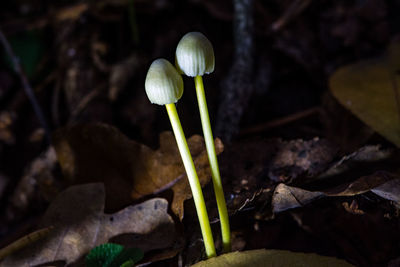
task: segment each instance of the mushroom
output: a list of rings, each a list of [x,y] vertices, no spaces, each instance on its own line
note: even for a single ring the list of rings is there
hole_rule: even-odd
[[[182,37],[177,46],[175,59],[178,70],[188,76],[194,77],[197,97],[200,113],[203,132],[206,144],[207,152],[211,170],[213,185],[217,203],[220,220],[223,246],[224,252],[229,252],[231,249],[231,238],[229,222],[229,218],[226,205],[220,174],[210,122],[204,89],[202,75],[210,73],[214,71],[215,61],[214,53],[212,45],[208,39],[200,32],[189,32]]]
[[[193,197],[197,213],[204,242],[207,257],[210,258],[216,256],[215,246],[204,199],[200,183],[187,143],[176,108],[175,104],[181,97],[183,93],[183,81],[181,76],[170,62],[164,59],[156,59],[151,65],[147,73],[145,84],[146,93],[151,103],[154,103],[160,105],[165,105],[167,110],[181,157],[186,171]]]

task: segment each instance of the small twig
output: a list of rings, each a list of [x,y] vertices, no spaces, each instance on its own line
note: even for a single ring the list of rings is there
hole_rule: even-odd
[[[39,104],[24,72],[20,64],[19,60],[14,53],[8,41],[0,29],[0,40],[6,52],[10,58],[12,65],[14,70],[21,80],[22,85],[25,91],[25,92],[29,99],[36,115],[45,132],[47,142],[50,144],[51,137],[50,130],[44,116]]]
[[[51,111],[53,124],[56,128],[60,126],[60,119],[59,108],[60,98],[61,84],[60,79],[57,79],[54,88],[52,96],[51,105]]]
[[[98,34],[97,34],[92,37],[91,54],[91,55],[93,62],[93,63],[100,71],[104,73],[108,73],[109,72],[111,67],[107,63],[102,60],[101,56],[104,55],[107,50],[106,46],[98,41]]]
[[[34,88],[34,92],[38,93],[40,92],[51,83],[55,81],[57,77],[56,72],[54,71],[47,75],[41,83]]]
[[[87,106],[97,95],[98,97],[99,92],[105,88],[105,85],[100,85],[100,86],[96,88],[83,97],[81,101],[80,101],[75,109],[75,110],[72,111],[70,117],[70,122],[74,121],[77,117]]]
[[[285,125],[303,118],[319,113],[321,109],[320,107],[312,107],[312,108],[305,110],[274,120],[252,127],[245,129],[244,130],[240,132],[240,136],[245,136],[251,134],[262,132],[263,132],[269,129],[274,128]]]
[[[274,33],[275,32],[279,31],[298,15],[305,10],[305,8],[313,1],[311,0],[295,0],[280,18],[272,24],[271,29]]]
[[[136,45],[140,44],[139,43],[139,32],[137,24],[137,19],[136,15],[135,6],[134,0],[130,0],[129,3],[128,9],[129,11],[129,18],[130,26],[132,34],[133,42]]]

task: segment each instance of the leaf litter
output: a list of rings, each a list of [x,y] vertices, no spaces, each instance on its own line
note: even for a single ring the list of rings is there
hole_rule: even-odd
[[[112,126],[104,124],[94,124],[84,124],[67,127],[58,130],[54,135],[54,145],[62,171],[71,184],[77,184],[93,182],[104,182],[106,192],[106,210],[117,210],[131,203],[135,200],[170,189],[174,192],[171,209],[181,220],[184,214],[183,202],[192,196],[174,136],[171,132],[160,133],[160,149],[154,150],[128,138]],[[204,141],[202,137],[195,135],[188,139],[188,144],[194,160],[200,181],[202,185],[207,184],[211,178]],[[217,155],[223,151],[223,144],[216,138],[216,149]]]
[[[53,227],[54,229],[44,238],[11,255],[2,262],[0,266],[28,266],[46,264],[62,261],[67,264],[76,264],[94,247],[112,240],[116,243],[119,239],[123,245],[133,246],[145,252],[172,247],[176,238],[176,234],[174,222],[168,212],[168,203],[165,199],[157,198],[151,199],[137,205],[129,206],[122,210],[112,214],[104,214],[105,188],[100,182],[82,185],[72,186],[58,195],[56,199],[50,205],[42,219],[41,227]],[[124,240],[129,239],[125,237],[130,237],[131,242],[127,244]]]
[[[262,201],[270,202],[274,213],[298,207],[302,207],[322,197],[331,196],[352,196],[364,193],[368,191],[377,192],[382,196],[391,196],[391,200],[396,201],[396,187],[385,184],[390,182],[396,185],[396,175],[389,172],[377,172],[372,175],[367,175],[346,184],[341,184],[333,189],[329,186],[323,190],[318,191],[308,190],[297,187],[307,182],[324,181],[342,174],[355,167],[355,163],[366,162],[370,164],[391,158],[394,154],[394,150],[386,150],[376,146],[368,146],[334,161],[338,154],[337,150],[325,140],[313,139],[308,141],[296,140],[288,142],[276,139],[253,142],[237,143],[227,149],[229,153],[224,153],[221,159],[221,170],[225,179],[230,179],[232,187],[228,188],[227,193],[233,196],[228,203],[231,214],[243,211],[251,205],[256,205]],[[107,159],[106,152],[109,148],[105,141],[115,146],[118,152],[111,155],[131,155],[130,164],[134,161],[132,155],[135,151],[136,166],[130,166],[134,170],[140,166],[147,166],[142,161],[147,160],[152,162],[153,166],[160,166],[166,170],[171,170],[175,177],[171,176],[157,184],[153,183],[141,186],[141,181],[133,181],[138,187],[131,186],[128,194],[130,203],[135,199],[141,199],[148,194],[155,194],[169,187],[174,193],[174,199],[170,204],[173,211],[181,211],[179,218],[183,218],[183,202],[190,197],[190,189],[186,183],[178,152],[173,135],[167,132],[160,134],[160,149],[155,151],[145,146],[130,140],[114,128],[103,124],[90,124],[68,127],[69,134],[62,133],[62,138],[56,135],[56,151],[62,154],[61,167],[68,176],[72,184],[77,180],[81,183],[100,180],[90,180],[79,181],[80,177],[85,176],[81,172],[82,168],[93,168],[99,165],[100,154]],[[202,180],[203,186],[209,181],[209,174],[207,157],[204,150],[203,139],[197,135],[190,138],[190,146],[200,177],[208,177]],[[116,176],[118,168],[118,161],[114,159],[111,163],[117,165],[110,171],[106,169],[106,173],[111,174],[118,179],[127,178],[128,176]],[[164,258],[174,256],[180,249],[172,249],[170,244],[169,249],[163,248]],[[276,174],[285,169],[284,181],[295,186],[277,182]],[[157,247],[159,236],[152,241],[146,238],[148,247],[152,248]],[[88,160],[83,161],[81,157],[75,167],[73,159],[75,155],[85,155]],[[343,205],[348,211],[358,212],[357,203],[353,203],[347,208]],[[118,240],[125,242],[129,240],[128,236],[120,235]],[[222,151],[222,145],[217,141],[217,150]],[[145,176],[157,180],[157,174]],[[94,170],[92,176],[97,178],[98,171]],[[92,152],[87,152],[96,146],[100,146]],[[310,151],[318,151],[314,156]],[[122,220],[115,216],[113,220]],[[210,213],[216,215],[212,208]],[[109,197],[116,197],[111,193]],[[163,155],[176,155],[171,157]],[[83,172],[87,175],[91,172]],[[144,240],[140,243],[146,244]]]
[[[236,157],[247,161],[236,160],[233,156],[223,156],[231,162],[223,162],[232,169],[226,171],[224,181],[228,186],[226,191],[231,211],[237,211],[232,219],[236,232],[240,231],[236,215],[245,218],[247,232],[238,232],[245,239],[241,248],[278,247],[286,249],[309,251],[346,258],[360,266],[382,266],[398,264],[398,214],[392,213],[393,203],[371,193],[377,191],[396,202],[395,194],[379,187],[396,188],[396,178],[380,185],[378,177],[366,179],[377,187],[360,195],[350,196],[355,192],[361,192],[373,186],[355,182],[362,177],[377,176],[384,177],[397,176],[395,163],[389,158],[371,162],[358,162],[347,159],[341,164],[342,170],[331,165],[344,155],[338,153],[313,166],[296,158],[300,151],[284,151],[276,157],[276,145],[269,147],[259,144],[267,150],[257,149],[243,157],[240,152],[248,149],[244,146],[238,146]],[[327,5],[312,0],[307,10],[289,18],[277,34],[271,35],[267,29],[291,10],[292,3],[255,3],[254,13],[258,35],[255,47],[262,55],[256,63],[256,74],[264,64],[270,67],[274,72],[266,74],[271,82],[261,85],[251,98],[260,99],[254,103],[267,108],[258,108],[252,104],[243,118],[243,125],[274,119],[274,114],[288,114],[304,106],[304,100],[312,99],[312,104],[319,104],[319,94],[325,92],[326,78],[340,64],[365,57],[377,52],[395,34],[390,27],[396,20],[395,12],[398,2],[370,1],[340,1]],[[53,97],[47,97],[48,89],[38,90],[40,103],[52,108],[56,115],[48,114],[59,126],[68,116],[68,108],[74,114],[76,110],[67,98],[66,112],[60,100],[50,103],[60,91],[68,95],[71,88],[78,100],[97,90],[97,95],[85,107],[76,120],[105,120],[129,130],[129,134],[156,147],[156,137],[167,124],[160,123],[164,117],[156,120],[158,112],[141,98],[144,70],[139,69],[134,74],[127,72],[108,97],[105,88],[114,88],[109,71],[104,71],[90,52],[95,44],[105,45],[104,53],[98,50],[98,58],[113,67],[122,64],[133,48],[126,30],[127,1],[102,2],[97,5],[81,4],[43,10],[39,7],[26,10],[29,19],[20,21],[18,11],[4,10],[6,21],[4,29],[6,36],[15,31],[46,28],[46,34],[54,35],[59,42],[47,44],[60,56],[54,67],[59,77],[54,79],[56,89]],[[191,11],[196,3],[188,3],[181,7],[188,11],[182,16],[155,17],[167,10],[174,10],[174,4],[146,3],[140,1],[136,4],[140,27],[144,27],[141,36],[141,47],[148,47],[147,51],[141,51],[145,61],[174,47],[179,34],[171,25],[179,27],[198,20],[199,16]],[[302,207],[278,214],[274,220],[266,221],[251,218],[255,210],[268,209],[275,188],[279,182],[296,189],[317,192],[342,186],[349,196],[321,197]],[[201,28],[209,33],[211,39],[216,39],[216,51],[226,51],[218,57],[219,66],[213,84],[217,89],[223,70],[231,61],[231,20],[237,12],[205,1],[201,16],[206,18]],[[350,153],[367,143],[386,143],[359,121],[355,124],[336,114],[340,121],[348,121],[343,126],[351,126],[344,132],[332,126],[330,140],[338,141],[341,152]],[[18,115],[19,119],[6,126],[2,142],[15,135],[18,144],[27,137],[24,131],[34,125],[29,109],[20,103],[18,110],[12,103],[18,98],[10,94],[1,101]],[[21,173],[13,174],[16,166],[20,166],[21,154],[32,152],[38,155],[38,147],[29,149],[22,145],[0,145],[9,159],[1,172],[11,177],[6,194]],[[273,136],[308,139],[327,131],[319,128],[326,118],[320,118],[319,122],[311,121],[312,126],[299,123],[290,128],[290,135],[281,134],[287,130],[279,127]],[[115,210],[150,197],[145,190],[137,192],[138,198],[133,199],[130,186],[125,201],[107,202],[107,208]],[[376,73],[354,68],[354,75],[348,75],[348,79],[363,78],[367,87],[372,85],[369,77],[378,77],[384,68],[378,67]],[[201,130],[195,120],[190,121],[198,110],[190,102],[183,99],[182,106],[194,132]],[[170,189],[185,178],[180,174],[168,183],[154,186],[156,194]],[[394,98],[388,99],[385,86],[377,97],[369,95],[368,101],[386,101],[392,106]],[[311,235],[296,239],[298,232],[293,220],[305,231],[310,230]],[[220,90],[210,90],[210,102],[218,106],[217,96]],[[216,19],[224,21],[220,26],[227,30],[214,32]],[[36,209],[25,209],[24,218],[31,219]],[[320,26],[321,31],[314,32],[309,22]],[[151,37],[145,34],[148,26],[154,30]],[[121,119],[122,106],[129,112]],[[381,58],[397,58],[393,55],[376,59],[381,67]],[[43,190],[39,183],[32,188],[37,191]],[[8,236],[14,225],[10,223],[6,231]],[[115,105],[98,105],[116,100]],[[326,168],[334,168],[335,173],[327,173]],[[127,80],[130,90],[123,90]],[[265,99],[276,105],[265,105]],[[331,245],[327,250],[320,248],[327,244]],[[364,211],[363,215],[348,212]],[[108,194],[106,201],[116,195]],[[31,196],[29,203],[37,204]],[[72,179],[69,184],[81,183]],[[377,106],[366,106],[373,111]],[[389,80],[385,79],[382,85],[387,85]],[[383,120],[392,119],[384,115]],[[377,213],[371,213],[371,206]],[[342,133],[352,137],[348,139]],[[159,27],[152,27],[155,22]],[[25,224],[32,224],[26,219]],[[39,75],[36,80],[41,83]],[[9,161],[11,167],[5,166]]]
[[[231,145],[221,157],[221,168],[225,179],[230,181],[230,186],[228,190],[232,194],[228,203],[230,210],[234,212],[253,202],[257,198],[264,195],[271,195],[276,185],[281,182],[288,183],[303,183],[308,180],[313,179],[331,166],[333,160],[338,154],[337,149],[325,139],[313,138],[315,139],[305,141],[301,140],[284,141],[279,139],[272,139],[245,141]]]
[[[350,175],[352,180],[348,181],[339,180],[340,184],[332,186],[330,180],[337,184],[339,176],[347,175],[350,170],[354,172],[357,168],[362,168],[365,172],[365,164],[372,165],[391,158],[393,162],[398,162],[399,160],[394,150],[390,149],[381,149],[380,146],[366,146],[361,148],[357,151],[343,157],[334,163],[317,177],[314,181],[321,184],[319,190],[308,190],[281,183],[277,185],[274,191],[272,199],[272,209],[275,214],[286,210],[303,206],[313,201],[322,197],[338,197],[359,195],[370,191],[388,200],[393,201],[399,204],[397,195],[400,191],[398,185],[400,178],[397,167],[391,171],[381,171],[378,164],[375,170],[371,169],[366,171],[373,173],[357,177],[357,173]],[[307,187],[307,183],[301,186]]]

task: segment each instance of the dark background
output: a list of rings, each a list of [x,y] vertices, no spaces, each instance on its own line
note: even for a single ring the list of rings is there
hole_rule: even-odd
[[[396,39],[400,28],[400,0],[375,0],[303,1],[304,8],[300,8],[293,3],[302,1],[242,1],[251,7],[252,11],[234,10],[234,4],[241,1],[213,0],[169,1],[165,0],[71,1],[18,0],[3,2],[0,11],[0,29],[9,41],[24,70],[51,132],[60,127],[76,123],[103,122],[115,126],[130,138],[156,149],[160,132],[171,129],[164,107],[149,104],[143,88],[147,70],[153,60],[161,57],[173,62],[176,45],[184,34],[191,31],[201,31],[213,44],[216,59],[215,72],[203,76],[213,128],[220,129],[226,126],[228,130],[215,131],[228,148],[243,141],[273,138],[310,140],[315,137],[325,138],[339,150],[337,157],[350,153],[366,144],[379,144],[391,148],[395,147],[379,135],[374,133],[335,100],[328,88],[329,77],[341,66],[381,55],[392,40]],[[29,205],[21,210],[11,208],[17,206],[12,197],[30,163],[48,148],[44,131],[21,84],[21,77],[13,71],[10,56],[2,49],[0,71],[0,233],[4,244],[33,227],[49,203],[38,188],[34,189],[36,205]],[[290,216],[282,216],[271,222],[259,222],[271,241],[261,240],[250,228],[243,232],[248,238],[247,248],[278,248],[321,253],[344,258],[360,266],[384,266],[396,256],[392,248],[385,248],[379,255],[367,256],[375,247],[359,248],[360,255],[353,258],[330,243],[302,235]],[[184,76],[185,92],[177,106],[186,135],[201,134],[193,80]],[[243,60],[235,51],[239,45],[234,37],[250,39],[250,46],[241,48],[249,52]],[[243,34],[239,32],[235,19],[240,14],[244,14],[242,20],[250,25]],[[226,107],[222,104],[231,90],[239,90],[239,97]],[[241,221],[246,219],[247,213],[233,217],[233,227],[243,228]],[[238,114],[232,124],[223,119],[224,112]],[[279,225],[285,225],[286,232],[280,233]],[[285,18],[291,8],[297,11]],[[245,63],[234,69],[235,62]],[[285,22],[280,26],[276,26],[279,21]],[[311,240],[304,245],[303,239]],[[175,259],[167,263],[174,265]]]

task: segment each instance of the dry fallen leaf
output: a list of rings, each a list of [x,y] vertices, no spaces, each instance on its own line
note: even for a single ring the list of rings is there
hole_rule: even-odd
[[[360,266],[387,266],[387,262],[398,255],[400,235],[399,226],[397,222],[396,208],[390,206],[390,201],[380,201],[369,193],[365,197],[343,198],[334,198],[321,200],[316,203],[300,209],[292,210],[284,215],[278,217],[283,217],[287,216],[292,217],[300,228],[308,233],[312,236],[326,244],[335,244],[336,250],[339,254],[335,254],[350,260]],[[354,199],[359,206],[356,210],[357,215],[343,207],[343,201],[348,201],[350,204]],[[354,240],[358,240],[355,245]],[[318,252],[319,247],[315,248]]]
[[[383,149],[379,146],[368,145],[363,147],[352,153],[344,156],[316,178],[312,180],[318,184],[320,189],[311,191],[291,186],[281,183],[275,189],[272,198],[272,211],[275,213],[294,208],[303,206],[321,197],[332,196],[330,197],[345,196],[353,196],[365,193],[370,191],[386,199],[398,202],[397,194],[400,190],[398,185],[399,177],[397,174],[399,161],[397,153],[394,149]],[[380,162],[386,161],[385,168],[391,171],[380,171],[381,167]],[[355,177],[350,181],[348,179],[352,177]],[[338,181],[342,183],[337,184]]]
[[[280,183],[275,189],[272,199],[272,207],[274,213],[278,213],[286,210],[303,206],[320,197],[323,196],[323,192],[312,192],[298,188],[285,185],[286,184]]]
[[[396,195],[400,190],[396,182],[399,163],[399,157],[395,149],[384,149],[379,146],[368,145],[332,163],[338,153],[334,147],[325,141],[316,138],[308,141],[296,140],[285,142],[276,139],[266,140],[248,141],[234,144],[228,148],[221,158],[221,168],[222,176],[229,181],[226,192],[230,194],[227,202],[230,213],[249,208],[256,203],[271,203],[272,196],[272,208],[262,209],[257,216],[271,218],[272,212],[276,213],[302,206],[319,198],[329,196],[352,196],[371,191],[384,198],[398,203]],[[296,186],[292,186],[281,183],[277,185],[274,181],[280,180],[289,181],[295,181]],[[300,184],[317,188],[312,191],[296,187]],[[383,186],[391,181],[395,184],[391,186]],[[383,167],[386,171],[380,171]]]
[[[174,198],[171,206],[173,211],[181,218],[183,217],[183,201],[191,197],[190,189],[173,133],[165,132],[160,135],[160,149],[155,151],[146,146],[129,139],[112,126],[99,124],[85,124],[68,127],[57,130],[53,138],[57,156],[64,174],[72,183],[104,182],[106,190],[106,210],[116,210],[129,204],[134,200],[171,188],[174,192]],[[199,178],[202,185],[208,184],[211,177],[203,138],[195,135],[188,139],[188,144],[195,163]],[[222,143],[217,138],[216,145],[217,154],[221,153],[223,149]]]
[[[274,213],[278,213],[290,209],[301,207],[321,197],[355,196],[370,191],[386,199],[400,203],[398,195],[400,191],[400,180],[399,176],[386,172],[380,171],[368,176],[364,176],[352,182],[341,185],[331,189],[323,190],[314,192],[283,184],[279,184],[275,189],[272,199],[272,209]]]
[[[1,111],[3,112],[0,112],[0,141],[10,145],[15,143],[15,138],[14,134],[12,130],[12,127],[15,122],[16,116],[14,113],[5,111]]]
[[[314,178],[332,164],[331,162],[337,154],[337,149],[323,139],[315,138],[310,140],[303,140],[283,141],[279,139],[250,140],[238,142],[227,148],[227,150],[221,157],[221,170],[223,181],[229,181],[224,187],[227,193],[231,193],[227,199],[228,208],[232,211],[239,211],[246,208],[253,203],[259,201],[259,197],[269,199],[277,183],[281,181],[294,181],[298,182],[305,178]]]
[[[83,13],[88,10],[89,6],[87,3],[82,3],[78,4],[64,8],[56,12],[55,17],[55,19],[58,21],[71,20],[77,20],[82,14]]]
[[[359,207],[357,201],[353,200],[352,201],[350,204],[347,202],[343,202],[342,205],[344,209],[348,212],[352,214],[359,215],[363,215],[366,213],[363,210],[359,209]]]
[[[127,244],[135,246],[145,252],[151,250],[167,248],[172,246],[176,238],[174,222],[168,214],[168,204],[166,200],[159,198],[155,198],[134,206],[129,206],[122,210],[113,214],[103,214],[105,195],[104,186],[99,183],[75,186],[71,187],[64,191],[51,203],[42,220],[42,227],[54,226],[54,230],[45,238],[9,256],[2,262],[0,266],[33,266],[43,264],[48,264],[55,261],[62,261],[68,264],[78,261],[94,247],[110,240],[118,240],[126,246],[125,240],[132,240]]]
[[[330,88],[333,94],[343,106],[347,108],[366,124],[393,143],[400,147],[400,53],[400,41],[394,41],[389,47],[385,55],[380,57],[363,61],[350,65],[341,68],[332,75],[330,79]]]
[[[400,179],[393,179],[379,186],[378,186],[371,190],[372,192],[381,197],[395,202],[398,205],[400,205]]]
[[[57,167],[57,162],[56,153],[53,147],[51,145],[47,150],[43,152],[29,164],[19,181],[14,191],[9,200],[11,204],[7,208],[8,219],[11,221],[25,213],[27,209],[29,209],[35,201],[35,197],[39,196],[46,199],[51,199],[59,192],[57,186],[55,186],[55,182],[54,171]]]
[[[206,185],[211,179],[208,160],[207,153],[204,149],[203,144],[203,138],[199,136],[192,136],[189,140],[189,142],[192,142],[192,146],[189,145],[191,151],[193,156],[196,168],[200,181],[202,187]],[[182,220],[184,215],[184,201],[192,197],[191,191],[186,175],[184,175],[172,188],[174,194],[173,201],[171,204],[171,208],[174,213]],[[217,155],[223,151],[223,145],[220,139],[217,138],[215,141],[215,146]]]
[[[322,191],[328,196],[352,196],[365,193],[390,181],[399,178],[398,175],[383,171],[378,171],[370,175],[364,176],[359,178],[352,182],[343,184],[334,188]]]
[[[343,173],[353,170],[360,167],[365,169],[365,166],[370,165],[376,164],[385,160],[390,160],[391,157],[395,157],[395,150],[391,149],[383,149],[378,145],[367,145],[348,155],[343,156],[339,161],[335,162],[332,166],[319,176],[319,179],[327,179],[331,178],[336,175],[343,175]]]
[[[328,164],[332,161],[337,152],[337,149],[325,139],[320,139],[317,137],[309,141],[299,140],[294,140],[287,142],[280,142],[278,148],[277,152],[270,164],[269,176],[273,181],[280,182],[285,182],[289,180],[293,180],[306,173],[309,176],[314,176],[320,173],[327,168]]]

